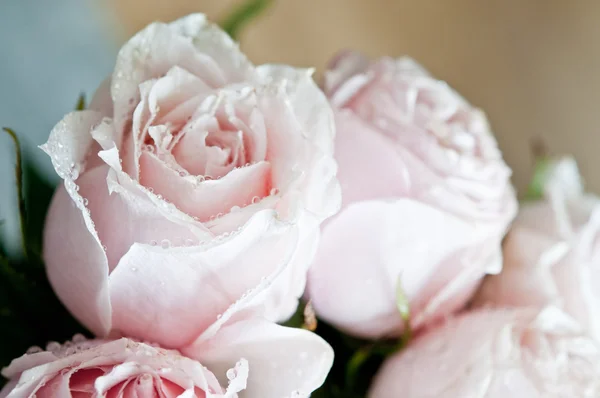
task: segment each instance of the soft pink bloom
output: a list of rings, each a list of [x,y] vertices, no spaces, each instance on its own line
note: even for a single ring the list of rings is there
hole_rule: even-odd
[[[224,388],[211,371],[198,362],[185,357],[176,351],[163,349],[123,338],[115,341],[94,340],[54,347],[49,345],[48,351],[27,354],[15,360],[1,373],[13,382],[0,395],[9,398],[22,398],[27,397],[48,398],[93,397],[91,396],[132,398],[153,397],[237,397],[236,393],[244,389],[247,381],[248,373],[248,364],[244,359],[228,374],[233,377],[228,388]]]
[[[322,339],[305,330],[284,327],[262,320],[244,317],[229,311],[192,345],[176,351],[123,338],[114,341],[96,340],[71,343],[62,346],[52,342],[47,349],[51,351],[26,355],[13,361],[2,373],[10,382],[0,395],[1,398],[88,397],[126,398],[163,397],[235,398],[238,391],[240,398],[305,398],[323,383],[333,361],[333,351]]]
[[[396,284],[400,283],[408,298],[412,315],[412,326],[417,328],[440,315],[446,315],[462,307],[485,273],[497,273],[501,268],[501,239],[516,210],[515,194],[509,180],[511,172],[505,164],[483,113],[471,106],[446,84],[433,78],[410,58],[384,58],[371,63],[357,53],[346,53],[337,58],[325,77],[325,90],[334,108],[337,130],[335,150],[343,196],[342,211],[323,226],[321,243],[309,275],[308,292],[317,314],[346,332],[363,337],[375,338],[399,334],[403,326],[395,301]]]
[[[154,342],[170,348],[180,348],[192,343],[232,304],[263,283],[258,315],[279,321],[291,316],[304,289],[307,269],[316,248],[320,222],[338,209],[340,198],[333,152],[334,125],[330,105],[311,78],[311,71],[273,65],[253,66],[225,33],[196,13],[169,24],[153,23],[127,42],[119,53],[113,75],[97,92],[88,110],[69,114],[55,127],[43,148],[51,157],[56,171],[64,180],[48,211],[43,252],[49,278],[58,295],[71,312],[98,336],[107,336],[111,331]]]
[[[589,333],[600,340],[600,243],[600,199],[596,196],[584,193],[580,177],[575,160],[567,158],[551,164],[547,171],[544,185],[545,199],[524,203],[504,244],[504,268],[500,274],[486,278],[475,300],[478,305],[491,304],[497,306],[541,306],[553,304],[561,307],[587,329]]]
[[[368,398],[388,398],[392,397],[415,398],[508,398],[594,398],[600,396],[600,348],[597,342],[585,335],[577,323],[554,306],[542,310],[527,308],[510,310],[476,311],[462,315],[426,333],[416,340],[405,350],[393,356],[386,361],[376,377],[368,394]]]

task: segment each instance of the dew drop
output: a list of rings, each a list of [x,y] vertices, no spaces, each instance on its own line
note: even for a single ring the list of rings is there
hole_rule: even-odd
[[[183,171],[179,171],[179,175],[182,177],[184,177],[188,175],[188,173],[187,172],[182,170]]]
[[[274,188],[270,190],[270,195],[273,196],[278,195],[280,191],[279,190],[278,188]]]
[[[232,208],[231,206],[230,212],[236,212],[240,211],[241,207],[240,209],[240,206],[233,206]]]
[[[222,315],[223,314],[218,314],[217,317],[217,319],[221,319]]]
[[[107,246],[105,245],[102,246],[102,247],[105,252],[108,250]]]
[[[47,352],[48,351],[55,352],[59,350],[60,350],[61,346],[58,342],[49,342],[46,347]]]
[[[150,193],[154,193],[154,189],[151,187],[149,187],[147,188]]]
[[[89,202],[89,200],[87,198],[83,198],[83,202],[84,206],[87,206]]]
[[[150,242],[151,246],[157,246],[158,244],[159,243],[155,240],[153,240]]]
[[[170,247],[171,246],[171,242],[169,240],[165,239],[164,238],[161,242],[161,247],[164,249],[166,249]]]
[[[256,196],[254,196],[251,201],[254,204],[258,203],[260,201],[260,197]]]
[[[87,340],[86,338],[83,334],[77,333],[72,337],[72,341],[75,343],[79,343],[83,342]]]
[[[146,145],[145,149],[149,152],[153,153],[154,151],[154,147],[151,145]]]
[[[43,349],[41,347],[37,346],[33,346],[28,349],[27,348],[26,354],[30,355],[33,354],[38,353],[43,351]]]
[[[228,371],[227,369],[226,375],[228,379],[228,380],[232,380],[236,378],[237,374],[238,373],[234,370],[236,369],[229,369]]]
[[[216,218],[219,218],[223,216],[223,213],[217,213]]]

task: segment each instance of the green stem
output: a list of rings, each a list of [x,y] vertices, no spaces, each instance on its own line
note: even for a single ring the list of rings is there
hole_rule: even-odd
[[[235,40],[237,40],[239,32],[246,24],[256,17],[270,5],[274,0],[247,0],[241,4],[238,8],[234,9],[223,21],[221,24],[222,28]]]
[[[346,367],[346,376],[345,374],[346,390],[348,391],[352,391],[354,387],[356,379],[362,366],[369,357],[371,356],[372,346],[367,346],[358,350],[353,354],[348,363]]]
[[[14,143],[16,157],[15,174],[17,187],[18,203],[21,233],[22,237],[22,245],[25,256],[28,256],[26,233],[26,209],[23,191],[23,181],[22,158],[21,146],[18,138],[15,132],[9,128],[5,127],[1,129],[6,132],[12,139]]]

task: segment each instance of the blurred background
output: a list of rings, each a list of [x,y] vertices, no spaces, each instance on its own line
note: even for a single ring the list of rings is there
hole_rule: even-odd
[[[514,169],[514,183],[522,192],[529,179],[533,161],[529,145],[534,138],[542,138],[551,154],[575,154],[589,189],[600,193],[600,159],[597,154],[600,137],[600,45],[600,2],[593,0],[451,0],[275,0],[271,8],[244,30],[241,37],[242,48],[255,63],[280,62],[303,66],[315,66],[321,72],[331,56],[342,48],[360,49],[372,57],[383,55],[411,55],[435,75],[448,82],[474,104],[486,110],[508,164]],[[0,7],[0,126],[11,126],[25,137],[29,149],[44,142],[52,126],[73,107],[81,91],[91,95],[97,84],[111,72],[118,47],[131,35],[153,20],[168,21],[191,12],[204,12],[218,22],[238,0],[52,0],[2,0]],[[9,227],[17,224],[12,199],[13,182],[12,165],[14,161],[9,139],[0,137],[0,219],[5,219]],[[37,162],[54,178],[48,159],[39,151]]]

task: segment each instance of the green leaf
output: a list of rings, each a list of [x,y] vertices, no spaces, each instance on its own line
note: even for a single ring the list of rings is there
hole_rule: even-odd
[[[85,110],[86,108],[86,102],[85,93],[81,93],[78,98],[78,100],[76,104],[75,110],[80,111]]]
[[[238,37],[239,33],[244,26],[263,12],[274,0],[247,0],[234,10],[225,18],[221,24],[221,26],[235,41]]]
[[[26,209],[23,191],[22,153],[20,142],[16,134],[12,129],[5,127],[1,129],[12,138],[14,144],[16,160],[15,169],[15,177],[17,186],[18,206],[22,239],[22,243],[24,254],[28,255],[26,235]]]
[[[54,183],[50,182],[41,172],[39,168],[33,161],[33,155],[26,151],[23,158],[24,188],[25,202],[27,217],[26,221],[27,241],[27,246],[30,253],[38,258],[41,258],[43,230],[46,214],[56,187]]]

